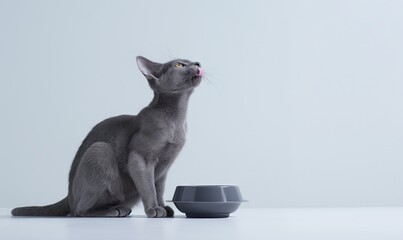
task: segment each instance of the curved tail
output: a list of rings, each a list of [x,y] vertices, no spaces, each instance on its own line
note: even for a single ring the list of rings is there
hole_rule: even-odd
[[[10,213],[14,216],[66,216],[70,213],[70,209],[68,201],[67,197],[56,203],[50,205],[44,206],[40,206],[24,207],[14,208]]]

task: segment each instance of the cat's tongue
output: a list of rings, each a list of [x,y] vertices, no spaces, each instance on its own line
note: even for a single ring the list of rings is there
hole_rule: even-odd
[[[200,67],[198,68],[198,72],[197,76],[203,76],[204,74],[204,69]]]

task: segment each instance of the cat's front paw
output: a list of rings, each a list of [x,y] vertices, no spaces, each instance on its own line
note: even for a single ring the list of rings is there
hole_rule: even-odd
[[[157,218],[166,217],[167,215],[167,210],[162,207],[158,206],[156,207],[152,207],[145,210],[147,217],[152,218]]]

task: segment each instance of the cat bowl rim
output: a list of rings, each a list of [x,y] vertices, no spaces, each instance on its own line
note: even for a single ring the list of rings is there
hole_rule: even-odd
[[[240,188],[238,185],[228,184],[204,184],[200,185],[177,185],[175,189],[173,198],[170,200],[166,200],[166,202],[171,202],[176,203],[174,202],[183,203],[237,203],[248,202],[248,200],[243,199]],[[203,188],[207,188],[206,190],[210,191],[211,190],[219,189],[224,192],[226,188],[231,188],[237,191],[240,195],[239,194],[240,199],[226,200],[226,199],[215,201],[200,201],[200,199],[196,200],[197,199],[191,200],[185,200],[178,198],[175,199],[175,196],[178,191],[189,189],[193,189],[197,191],[197,189],[201,189]]]

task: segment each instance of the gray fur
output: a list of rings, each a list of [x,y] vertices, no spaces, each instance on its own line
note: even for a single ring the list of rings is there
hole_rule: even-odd
[[[138,67],[148,81],[150,86],[154,92],[154,97],[151,103],[136,116],[124,115],[106,119],[95,126],[86,137],[79,148],[73,161],[69,176],[68,196],[59,202],[51,205],[40,207],[26,207],[16,208],[11,211],[14,216],[66,216],[105,217],[122,217],[130,215],[133,205],[141,199],[143,203],[145,212],[148,217],[169,217],[174,215],[173,210],[164,204],[163,193],[168,170],[184,145],[186,138],[186,115],[189,98],[193,91],[201,82],[199,71],[200,64],[186,60],[176,60],[161,64],[152,62],[139,56],[137,60]],[[174,66],[179,62],[184,66]]]

